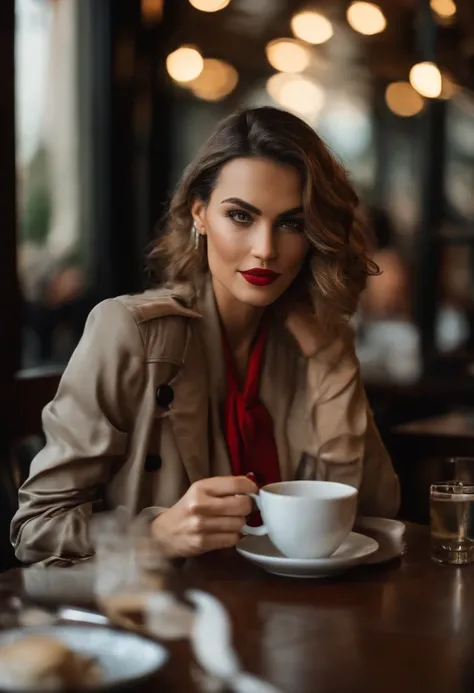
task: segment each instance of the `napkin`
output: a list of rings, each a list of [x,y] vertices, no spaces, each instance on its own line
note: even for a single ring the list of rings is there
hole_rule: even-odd
[[[406,545],[404,537],[406,527],[402,522],[392,519],[376,517],[360,516],[356,518],[353,530],[376,540],[379,544],[379,549],[366,560],[364,564],[373,564],[385,562],[401,556],[406,552]]]
[[[199,688],[206,693],[218,693],[224,690],[236,693],[280,693],[277,688],[265,681],[244,671],[232,643],[232,626],[230,618],[223,604],[210,594],[199,590],[189,590],[184,594],[190,605],[177,600],[175,596],[168,592],[151,595],[148,600],[145,619],[148,632],[156,637],[167,640],[186,638],[190,641],[195,660],[200,667],[192,672]]]
[[[205,672],[207,680],[207,690],[217,690],[226,688],[236,693],[281,693],[278,689],[271,684],[259,678],[244,671],[241,666],[236,653],[232,645],[232,628],[230,619],[222,603],[210,594],[197,590],[188,590],[186,596],[196,607],[196,615],[190,637],[195,658]]]

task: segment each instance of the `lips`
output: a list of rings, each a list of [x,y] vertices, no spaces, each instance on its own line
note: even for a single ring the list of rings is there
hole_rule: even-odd
[[[240,272],[244,279],[249,283],[256,286],[266,286],[272,283],[277,280],[280,274],[273,271],[266,269],[258,268],[254,268],[249,270]]]

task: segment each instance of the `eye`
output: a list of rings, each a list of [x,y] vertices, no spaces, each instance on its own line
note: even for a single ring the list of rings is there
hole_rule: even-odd
[[[227,216],[233,220],[236,223],[240,225],[245,225],[251,223],[252,219],[249,213],[241,210],[232,210],[227,213]]]
[[[304,230],[304,220],[295,218],[293,219],[286,219],[282,220],[279,224],[280,227],[288,229],[292,231],[301,232]]]

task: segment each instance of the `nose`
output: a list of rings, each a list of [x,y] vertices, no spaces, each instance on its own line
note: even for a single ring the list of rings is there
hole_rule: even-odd
[[[255,230],[254,234],[252,254],[260,261],[267,261],[276,257],[277,255],[276,241],[274,231],[270,224],[261,224]]]

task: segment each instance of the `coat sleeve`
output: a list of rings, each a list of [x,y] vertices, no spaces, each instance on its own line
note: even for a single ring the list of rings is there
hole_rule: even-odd
[[[359,514],[391,517],[397,513],[399,506],[399,483],[389,456],[377,431],[361,380],[359,365],[352,340],[340,339],[319,349],[308,359],[307,370],[309,415],[311,434],[307,451],[317,462],[317,478],[337,481],[355,486],[359,491]]]
[[[88,535],[88,527],[93,505],[101,499],[101,491],[123,459],[134,417],[145,383],[144,347],[139,329],[130,311],[119,301],[110,299],[98,305],[90,314],[82,337],[63,375],[55,398],[43,410],[43,426],[47,444],[32,462],[29,476],[19,491],[19,507],[12,521],[11,536],[17,558],[26,563],[38,562],[55,563],[82,560],[93,554]]]

